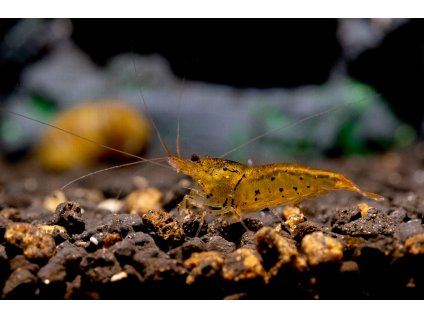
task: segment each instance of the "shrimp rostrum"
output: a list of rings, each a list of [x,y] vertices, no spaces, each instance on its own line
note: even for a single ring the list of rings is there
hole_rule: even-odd
[[[380,200],[384,199],[382,196],[362,190],[347,177],[339,173],[316,169],[294,164],[288,164],[282,163],[257,166],[251,166],[224,159],[192,155],[190,160],[185,160],[181,158],[172,156],[168,158],[169,163],[177,172],[188,175],[200,186],[200,190],[192,190],[185,199],[191,204],[197,207],[218,210],[217,214],[232,214],[241,219],[244,213],[256,212],[266,208],[271,208],[289,203],[294,204],[306,199],[317,197],[331,190],[347,190],[357,192],[371,199]]]

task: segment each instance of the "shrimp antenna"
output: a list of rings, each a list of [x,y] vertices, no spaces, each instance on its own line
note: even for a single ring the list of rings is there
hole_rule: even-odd
[[[162,146],[165,150],[169,158],[172,155],[169,149],[161,135],[157,126],[149,113],[149,109],[145,100],[141,87],[139,87],[138,91],[141,98],[143,102],[143,105],[146,111],[146,113],[151,123],[154,128],[160,142]],[[132,60],[135,73],[137,77],[140,77],[134,59]]]
[[[177,157],[180,158],[181,158],[180,145],[180,121],[181,113],[182,95],[182,90],[184,89],[185,81],[185,76],[182,80],[181,88],[179,96],[178,110],[177,125],[176,147],[177,153]]]
[[[299,120],[268,131],[255,137],[244,143],[230,150],[219,156],[219,158],[222,158],[260,139],[264,137],[274,133],[278,131],[290,128],[310,120],[324,115],[332,112],[340,108],[339,106],[334,106],[315,114],[311,115]],[[346,106],[376,98],[377,97],[382,96],[382,93],[367,97],[354,102],[346,104]]]
[[[120,168],[134,165],[138,164],[145,163],[145,161],[134,161],[136,162],[132,162],[114,166],[106,168],[89,173],[77,178],[70,181],[60,188],[63,190],[72,184],[78,181],[86,178],[93,175],[112,170]],[[160,166],[166,168],[170,167],[153,161],[166,159],[166,157],[161,157],[163,158],[157,158],[149,160],[149,162]]]

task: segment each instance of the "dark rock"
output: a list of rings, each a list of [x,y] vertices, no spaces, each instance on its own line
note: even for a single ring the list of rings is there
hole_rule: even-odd
[[[37,280],[36,273],[40,267],[36,264],[29,262],[23,255],[18,255],[10,261],[10,268],[12,272],[9,277],[5,283],[3,290],[3,297],[10,299],[30,299],[36,297],[37,287]]]
[[[424,232],[424,227],[420,219],[409,220],[408,222],[399,224],[396,229],[396,234],[395,234],[400,240],[404,242],[406,240],[410,237],[413,236],[420,234]]]
[[[251,231],[255,232],[262,228],[263,226],[263,224],[261,220],[256,218],[247,218],[243,220],[243,221],[246,227]]]
[[[136,246],[134,240],[129,239],[125,239],[116,243],[111,247],[110,247],[109,251],[113,253],[121,265],[123,265],[127,262],[128,264],[128,260],[131,259],[136,252]]]
[[[424,205],[415,192],[406,192],[406,193],[398,194],[394,197],[393,201],[393,205],[400,207],[406,210],[407,213],[409,218],[415,218],[420,215],[420,218],[423,218],[424,212]]]
[[[14,222],[25,222],[29,223],[36,222],[43,222],[45,223],[50,220],[51,216],[51,212],[43,207],[30,207],[25,208],[21,207],[22,208],[8,208],[4,209],[0,212],[0,216],[10,220]]]
[[[386,235],[393,235],[395,231],[395,221],[391,217],[377,209],[371,207],[363,219],[358,209],[342,212],[339,219],[333,224],[333,232],[354,236],[361,236],[365,237],[369,236]]]
[[[342,226],[361,218],[361,214],[359,209],[357,208],[353,208],[349,209],[337,210],[338,212],[336,215],[336,219],[333,220],[332,225],[335,226]]]
[[[382,236],[382,235],[375,238],[368,240],[358,247],[355,251],[353,255],[353,259],[358,263],[361,271],[364,272],[371,272],[374,274],[381,274],[387,267],[391,260],[390,255],[395,251],[397,247],[392,237]]]
[[[139,215],[131,214],[116,214],[111,216],[104,219],[104,225],[101,227],[104,232],[113,233],[119,233],[123,237],[130,233],[135,232],[141,231],[145,228],[142,220]]]
[[[242,236],[240,242],[240,247],[251,248],[252,250],[256,250],[255,232],[251,231],[246,231]],[[230,251],[227,253],[234,251],[234,250]],[[213,238],[212,236],[211,240]]]
[[[7,257],[5,246],[1,245],[0,246],[0,272],[6,272],[6,267],[10,266],[9,265],[8,255]],[[1,277],[1,273],[0,275]]]
[[[190,257],[193,253],[198,252],[202,252],[206,250],[206,246],[204,242],[199,238],[194,238],[187,241],[180,246],[176,248],[175,248],[169,252],[170,256],[179,260],[182,262]]]
[[[77,203],[73,202],[65,202],[58,205],[56,209],[55,214],[51,222],[51,224],[59,225],[65,228],[69,235],[82,233],[85,229],[85,224],[81,216],[81,208]]]
[[[1,216],[0,217],[0,242],[1,244],[4,240],[4,235],[6,231],[7,226],[11,223],[11,221]]]
[[[128,239],[133,242],[136,246],[144,247],[148,248],[149,247],[156,247],[156,245],[153,238],[148,234],[143,232],[132,232],[134,233],[129,233],[126,237],[126,239]]]
[[[12,272],[5,284],[3,291],[3,297],[10,299],[30,299],[36,297],[37,281],[37,277],[31,271],[22,268],[18,268]]]
[[[122,270],[116,258],[110,250],[100,249],[93,253],[89,253],[81,259],[80,267],[84,274],[90,283],[97,283],[104,284],[109,282],[112,276],[118,273]]]
[[[226,222],[222,222],[220,230],[220,234],[227,240],[234,243],[239,244],[240,241],[243,234],[247,231],[248,231],[245,224],[239,221],[230,223]]]
[[[206,244],[206,250],[209,251],[215,251],[219,252],[224,255],[235,251],[236,247],[235,243],[225,240],[223,237],[219,236],[212,236],[208,241]]]
[[[296,225],[296,227],[294,230],[293,234],[294,238],[298,241],[301,241],[305,235],[318,231],[323,231],[323,226],[311,221],[305,221]]]
[[[64,299],[76,299],[80,296],[78,296],[81,292],[81,275],[77,275],[71,282],[66,282],[66,288],[64,296]]]
[[[208,224],[204,221],[197,217],[192,217],[194,218],[187,219],[183,222],[182,227],[184,232],[187,237],[192,237],[190,238],[197,237],[201,237],[208,233]],[[198,228],[201,226],[201,229]]]
[[[183,281],[186,271],[182,265],[177,262],[177,260],[171,259],[167,254],[160,250],[156,248],[147,248],[149,249],[144,249],[136,253],[133,258],[134,262],[134,266],[141,275],[144,281],[157,282],[176,279],[173,281],[176,283]]]
[[[77,274],[77,270],[80,263],[83,257],[87,254],[85,250],[81,248],[77,247],[73,245],[68,242],[65,242],[58,247],[58,251],[55,256],[52,257],[45,266],[41,268],[37,275],[44,284],[47,285],[53,284],[59,282],[65,282],[65,280],[70,280],[69,277],[70,276],[72,280]]]
[[[407,214],[407,212],[402,208],[398,208],[389,213],[389,216],[397,223],[401,223],[408,219]]]

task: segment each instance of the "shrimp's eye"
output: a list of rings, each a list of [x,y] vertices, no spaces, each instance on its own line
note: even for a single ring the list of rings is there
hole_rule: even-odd
[[[198,162],[200,159],[198,155],[196,154],[192,154],[190,158],[190,160],[194,162]]]

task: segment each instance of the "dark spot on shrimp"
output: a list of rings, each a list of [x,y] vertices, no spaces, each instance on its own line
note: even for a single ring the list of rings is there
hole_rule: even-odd
[[[198,155],[196,154],[192,154],[190,158],[190,160],[194,162],[198,162],[200,159]]]
[[[254,200],[257,201],[258,199],[256,196]]]
[[[303,178],[301,175],[299,178],[302,182]]]
[[[305,186],[309,189],[310,189],[310,185]]]
[[[223,204],[223,208],[225,208],[227,206],[228,198],[226,198]]]
[[[327,175],[317,175],[319,176],[315,176],[319,178],[326,179],[330,177]]]
[[[279,188],[279,191],[282,192],[285,190],[283,188]]]
[[[293,187],[293,190],[297,191],[299,189],[297,187]]]
[[[275,177],[271,177],[271,181],[274,181],[275,179]]]
[[[255,192],[255,196],[260,194],[260,190],[258,189],[256,189]]]
[[[223,167],[223,171],[227,171],[228,170],[227,167]]]
[[[231,207],[234,207],[234,197],[231,201]]]
[[[285,198],[285,195],[280,196],[283,198]]]
[[[243,174],[243,175],[238,181],[235,186],[233,190],[235,191],[242,180],[245,176],[245,174]]]

